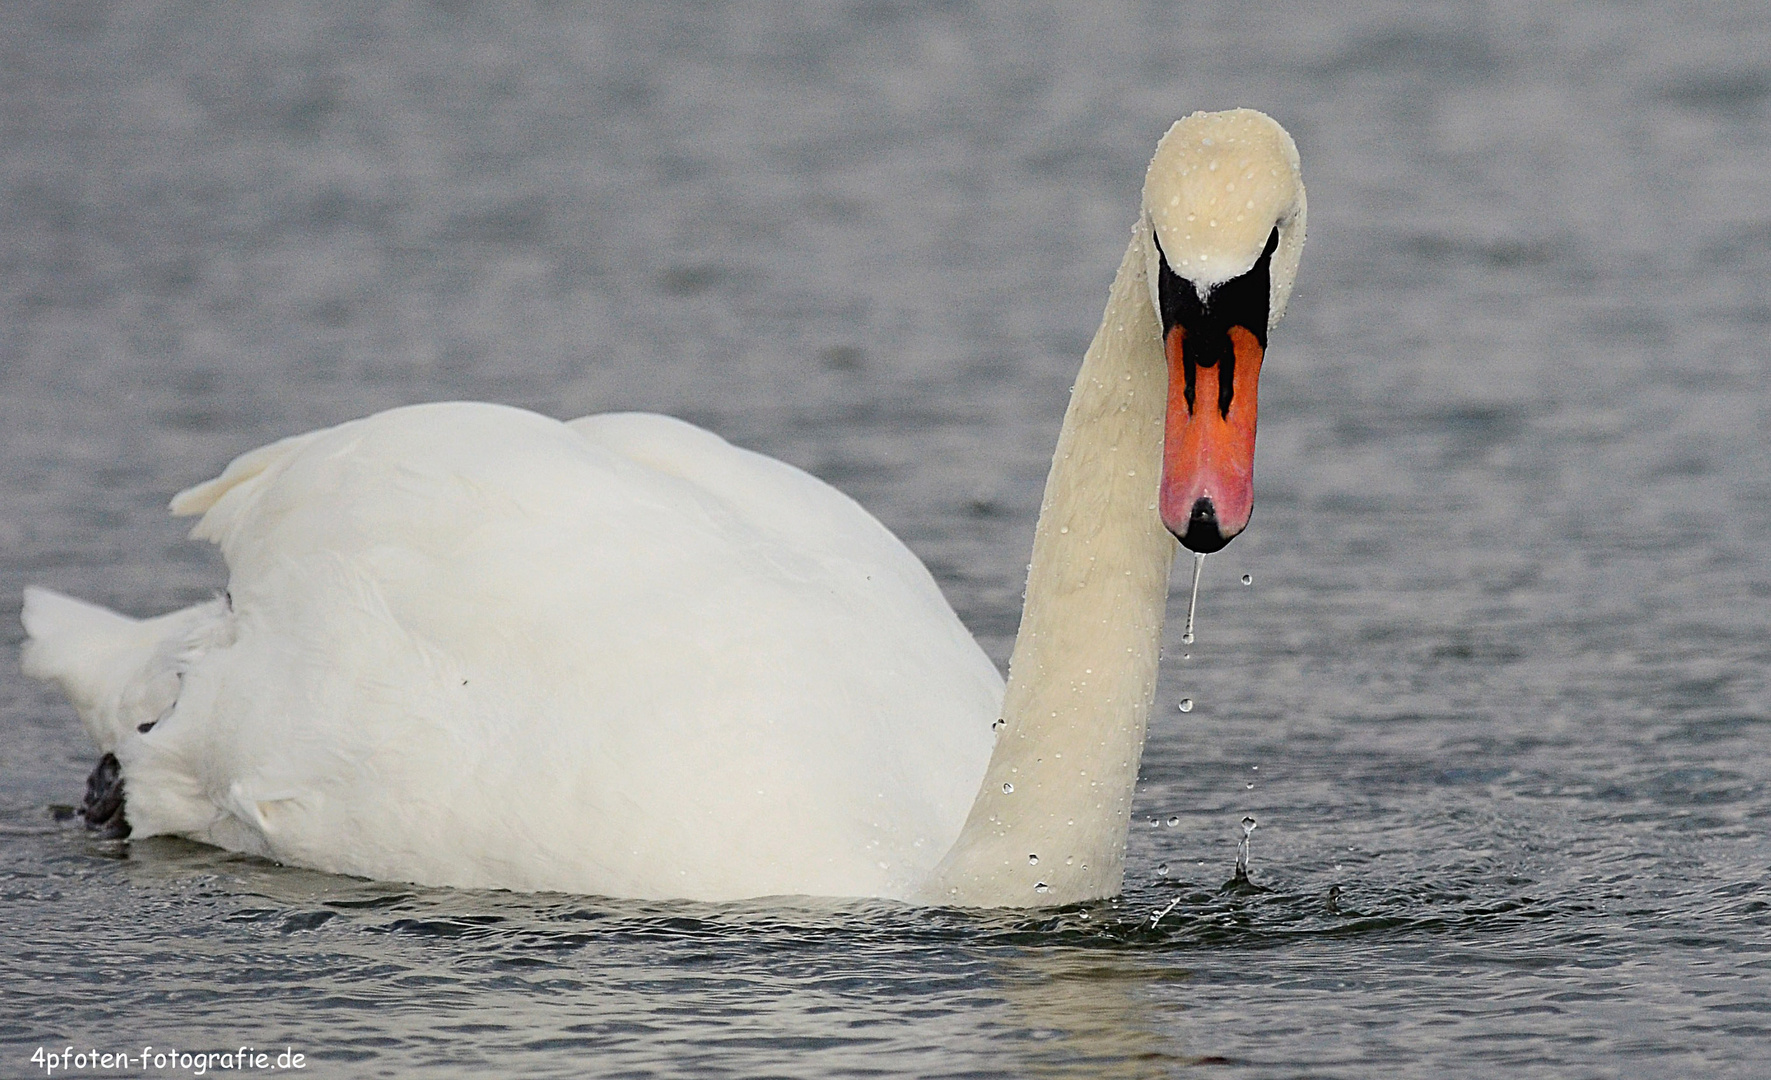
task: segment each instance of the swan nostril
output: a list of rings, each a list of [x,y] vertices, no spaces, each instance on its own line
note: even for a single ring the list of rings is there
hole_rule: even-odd
[[[1230,538],[1223,535],[1212,500],[1208,497],[1199,497],[1191,508],[1185,531],[1176,534],[1181,543],[1190,550],[1204,554],[1216,552],[1226,546]]]

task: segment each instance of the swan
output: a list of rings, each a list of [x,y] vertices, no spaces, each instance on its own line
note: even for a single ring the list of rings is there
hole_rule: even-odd
[[[714,901],[780,895],[864,896],[970,907],[1051,907],[1119,893],[1132,797],[1155,688],[1169,575],[1178,542],[1200,553],[1221,549],[1250,519],[1258,376],[1269,332],[1285,311],[1305,234],[1305,196],[1293,139],[1264,113],[1242,109],[1184,117],[1162,137],[1146,175],[1141,213],[1071,394],[1037,522],[1022,619],[1005,684],[915,555],[856,503],[814,477],[675,419],[631,412],[561,422],[513,407],[455,402],[401,407],[250,451],[170,503],[226,556],[227,593],[187,609],[140,621],[35,586],[24,593],[22,670],[61,686],[103,756],[89,783],[84,818],[107,836],[174,835],[317,870],[435,885]]]

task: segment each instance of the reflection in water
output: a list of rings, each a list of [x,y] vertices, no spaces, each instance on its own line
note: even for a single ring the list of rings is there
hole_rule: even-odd
[[[1017,1076],[1140,1078],[1169,1076],[1174,1067],[1201,1063],[1213,1057],[1189,1052],[1180,1040],[1163,1029],[1161,1010],[1152,1003],[1150,991],[1155,984],[1185,985],[1192,976],[1184,968],[1153,968],[1135,957],[1102,950],[1061,948],[1019,950],[995,959],[993,968],[1017,1035]],[[1161,1009],[1173,1010],[1172,1000]]]

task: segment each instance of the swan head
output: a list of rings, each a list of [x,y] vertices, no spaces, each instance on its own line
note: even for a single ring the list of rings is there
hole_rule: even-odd
[[[1252,482],[1258,379],[1269,330],[1279,322],[1289,298],[1304,240],[1306,202],[1295,143],[1280,125],[1259,111],[1239,109],[1214,113],[1198,112],[1175,123],[1161,140],[1149,167],[1144,188],[1142,228],[1150,238],[1147,273],[1152,303],[1159,319],[1170,374],[1159,506],[1165,525],[1185,546],[1200,553],[1218,551],[1245,528],[1252,512]]]

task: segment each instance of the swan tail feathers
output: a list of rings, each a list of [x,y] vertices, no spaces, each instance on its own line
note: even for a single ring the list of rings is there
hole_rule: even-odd
[[[103,754],[112,754],[127,735],[150,728],[177,702],[181,673],[192,659],[232,630],[225,600],[216,600],[152,619],[139,620],[43,588],[27,587],[21,618],[28,636],[21,653],[21,668],[27,676],[58,684],[77,711],[87,731]]]
[[[92,604],[44,589],[29,586],[25,591],[21,619],[28,636],[21,651],[21,667],[25,675],[58,684],[79,713],[90,734],[103,752],[109,752],[121,738],[114,707],[106,707],[120,698],[127,664],[122,662],[139,630],[139,621]]]

